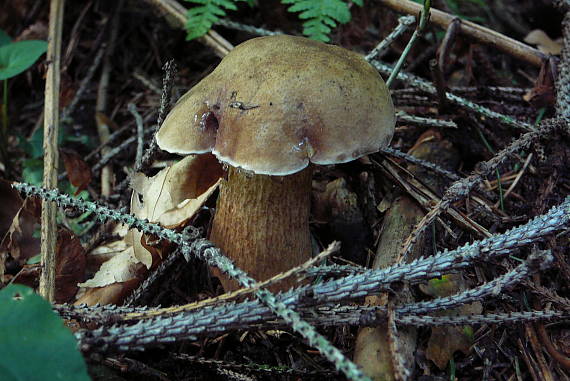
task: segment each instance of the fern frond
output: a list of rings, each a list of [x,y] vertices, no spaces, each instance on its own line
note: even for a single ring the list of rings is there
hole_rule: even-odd
[[[202,36],[208,32],[214,23],[215,23],[222,17],[226,17],[226,10],[237,10],[236,2],[245,1],[251,5],[251,0],[185,0],[197,5],[187,11],[187,20],[186,24],[187,34],[187,40],[191,40]]]
[[[303,24],[304,29],[302,33],[312,39],[326,42],[330,41],[329,34],[334,27],[339,23],[343,24],[349,22],[351,18],[347,3],[343,0],[280,0],[284,4],[292,4],[288,9],[289,12],[300,12],[299,17],[301,19],[306,20]],[[353,3],[359,6],[363,6],[363,0],[354,0]]]

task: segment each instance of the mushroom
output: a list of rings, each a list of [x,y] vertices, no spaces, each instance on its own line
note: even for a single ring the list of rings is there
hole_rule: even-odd
[[[234,48],[212,72],[183,96],[168,115],[157,135],[157,143],[162,150],[179,154],[197,154],[211,152],[228,168],[227,179],[222,185],[209,238],[240,267],[261,281],[301,264],[312,257],[309,222],[312,164],[327,165],[348,162],[387,146],[392,137],[395,124],[395,114],[389,91],[377,71],[359,55],[343,48],[299,37],[282,35],[250,39]],[[220,278],[227,292],[237,287],[237,282]],[[292,281],[279,283],[280,288],[291,286]]]

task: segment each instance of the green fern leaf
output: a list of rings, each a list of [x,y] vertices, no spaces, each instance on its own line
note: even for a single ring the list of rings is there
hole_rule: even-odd
[[[202,36],[210,30],[213,24],[217,22],[221,18],[226,16],[226,10],[237,10],[236,2],[245,1],[250,5],[252,4],[251,0],[185,0],[191,3],[196,4],[196,6],[188,10],[187,15],[186,30],[187,28],[187,40],[191,40]]]
[[[339,23],[343,24],[349,22],[351,18],[347,3],[343,0],[280,0],[284,4],[292,4],[288,9],[289,12],[300,12],[299,19],[306,20],[303,24],[303,34],[313,39],[325,42],[330,41],[329,34],[334,27]],[[354,0],[353,3],[359,6],[363,6],[363,0]]]

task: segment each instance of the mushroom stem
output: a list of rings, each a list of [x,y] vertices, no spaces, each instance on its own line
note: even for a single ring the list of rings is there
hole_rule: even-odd
[[[246,271],[256,280],[261,281],[299,265],[311,258],[311,245],[309,227],[310,200],[312,169],[310,166],[300,172],[287,176],[252,175],[230,166],[227,181],[222,184],[212,228],[210,239],[240,267]],[[217,273],[226,291],[232,291],[238,288],[237,282]],[[294,282],[290,279],[282,282],[272,290],[281,290],[293,286]]]

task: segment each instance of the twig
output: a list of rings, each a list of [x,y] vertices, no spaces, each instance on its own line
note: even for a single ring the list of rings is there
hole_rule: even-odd
[[[186,15],[187,11],[186,8],[181,5],[174,0],[146,0],[148,2],[167,14],[172,17],[179,28],[184,29],[186,22]],[[198,38],[198,41],[212,48],[219,57],[223,57],[228,54],[232,47],[230,43],[212,30],[210,30],[205,36]]]
[[[96,172],[107,164],[111,160],[117,155],[124,152],[126,148],[132,144],[137,140],[137,135],[130,137],[115,147],[109,148],[106,152],[101,158],[92,168],[92,172]],[[149,136],[152,131],[147,129],[145,132],[145,136]]]
[[[106,50],[106,44],[102,44],[98,50],[93,61],[88,70],[85,76],[80,83],[79,87],[74,96],[74,97],[67,107],[64,109],[61,115],[61,120],[65,122],[68,119],[75,109],[75,108],[90,84],[92,79],[95,72],[98,68],[101,62],[103,57]]]
[[[322,371],[316,370],[304,370],[280,367],[276,367],[269,365],[252,363],[248,364],[244,364],[228,361],[224,361],[194,356],[182,353],[171,353],[169,357],[182,361],[206,366],[227,368],[263,374],[270,376],[285,375],[305,377],[314,376],[335,376],[334,372],[326,370]]]
[[[486,176],[490,173],[510,155],[517,152],[526,147],[539,138],[545,136],[551,133],[556,129],[566,127],[566,123],[562,120],[551,119],[541,122],[541,129],[527,133],[518,138],[488,161],[479,164],[479,169],[467,178],[458,181],[451,185],[442,197],[440,201],[429,211],[405,242],[401,252],[404,259],[410,252],[418,236],[440,215],[442,211],[448,209],[452,203],[467,197],[472,189]]]
[[[559,295],[554,291],[538,285],[534,282],[525,282],[525,286],[529,291],[533,293],[544,302],[553,303],[563,309],[570,311],[570,299],[563,297]]]
[[[462,23],[461,33],[481,43],[493,46],[507,54],[536,66],[540,67],[545,57],[541,52],[523,43],[506,36],[493,30],[483,27],[472,22],[463,20]],[[417,14],[422,9],[421,5],[409,0],[378,0],[379,3],[399,12],[410,14]],[[431,22],[445,29],[449,27],[455,17],[446,13],[436,9],[432,9],[431,16]]]
[[[446,33],[438,49],[437,56],[438,66],[440,71],[445,78],[446,70],[448,64],[448,60],[450,52],[453,47],[458,33],[460,33],[462,23],[461,18],[455,17],[450,24],[446,29]]]
[[[161,102],[157,122],[157,129],[161,126],[166,116],[169,107],[170,107],[172,91],[172,85],[177,73],[177,67],[173,59],[171,59],[164,64],[163,68],[164,74],[162,90],[161,95]]]
[[[104,353],[122,351],[140,350],[150,345],[185,340],[195,340],[199,337],[219,335],[233,329],[244,329],[255,324],[266,325],[271,318],[271,309],[261,304],[259,300],[237,303],[225,303],[211,307],[168,315],[159,315],[151,319],[144,319],[135,324],[119,324],[109,327],[103,326],[93,331],[78,331],[76,335],[84,351]],[[467,290],[459,294],[423,302],[394,306],[395,317],[412,314],[417,315],[452,307],[497,295],[516,284],[533,272],[543,270],[552,263],[552,256],[531,256],[527,261],[508,273],[490,282],[471,290]],[[382,306],[375,307],[351,306],[333,307],[331,312],[331,305],[310,309],[303,309],[315,301],[305,296],[307,292],[314,292],[316,296],[335,282],[292,290],[276,297],[289,308],[293,308],[307,313],[306,317],[314,324],[330,324],[330,320],[322,315],[328,311],[330,315],[342,315],[343,310],[351,316],[350,324],[374,325],[385,321],[389,308]],[[347,323],[347,318],[341,318],[342,323]],[[331,303],[332,299],[326,302],[323,300],[319,303]],[[371,288],[367,292],[374,292]],[[317,320],[318,314],[322,318]],[[282,325],[283,321],[276,323]],[[329,296],[335,295],[331,292]]]
[[[45,93],[44,118],[44,165],[43,186],[48,189],[57,188],[58,148],[59,111],[60,65],[64,6],[64,0],[51,0],[50,7],[49,30],[48,34],[47,69]],[[43,201],[41,217],[41,255],[42,270],[39,291],[42,296],[49,301],[53,301],[55,297],[57,222],[56,221],[57,207],[51,203]]]
[[[317,255],[304,263],[285,272],[276,275],[262,282],[260,282],[254,287],[244,288],[212,298],[207,299],[185,306],[181,306],[180,311],[187,311],[191,309],[196,309],[214,305],[221,302],[226,302],[240,298],[252,293],[258,289],[262,288],[266,288],[282,280],[299,273],[305,272],[314,265],[340,250],[340,243],[334,240],[327,248]],[[170,310],[170,312],[178,311],[175,306],[175,310]]]
[[[123,303],[124,306],[144,305],[144,303],[141,302],[146,295],[147,291],[162,278],[163,278],[167,271],[171,269],[176,264],[181,263],[182,256],[180,250],[176,250],[165,259],[161,262],[159,266],[150,273],[146,278],[129,296]]]
[[[245,24],[229,20],[224,18],[217,21],[214,25],[219,25],[230,29],[242,31],[255,35],[263,36],[267,36],[280,35],[284,33],[280,31],[271,31],[266,29]]]
[[[417,116],[408,114],[402,111],[397,111],[396,114],[397,119],[399,122],[403,122],[429,127],[449,128],[453,128],[457,129],[458,127],[456,123],[452,121],[448,120],[437,119]]]
[[[398,75],[405,61],[408,54],[418,38],[420,37],[424,30],[430,17],[431,0],[423,0],[423,6],[419,10],[419,22],[415,29],[413,34],[405,48],[394,67],[393,71],[390,74],[386,82],[387,87],[390,88],[394,80]]]
[[[120,358],[122,359],[107,358],[102,361],[106,366],[120,371],[121,374],[130,374],[131,376],[136,375],[140,377],[140,379],[155,380],[166,381],[170,381],[166,374],[143,363],[139,361],[125,357]]]
[[[458,175],[447,170],[441,167],[434,163],[421,159],[417,158],[412,155],[405,153],[390,147],[382,148],[382,152],[392,156],[400,158],[405,160],[413,164],[421,166],[427,169],[444,176],[452,180],[457,181],[461,179]]]
[[[67,195],[63,195],[53,189],[52,191],[21,183],[13,184],[15,188],[29,194],[36,193],[41,197],[55,201],[59,204],[77,208],[85,212],[92,212],[96,214],[99,221],[104,222],[109,218],[125,224],[140,231],[177,244],[185,257],[193,255],[205,261],[209,265],[218,268],[223,273],[236,280],[242,287],[251,288],[256,286],[257,282],[245,272],[233,264],[233,262],[223,255],[220,250],[215,248],[212,243],[204,239],[187,242],[184,235],[151,223],[138,219],[131,215],[126,215],[105,207],[92,203],[74,199]],[[254,290],[255,296],[260,302],[267,306],[278,316],[284,319],[293,329],[304,337],[308,343],[318,349],[321,354],[335,365],[336,369],[342,372],[351,380],[368,380],[353,362],[348,359],[342,352],[335,347],[311,325],[304,321],[298,313],[291,309],[272,293],[265,289]]]
[[[389,307],[387,311],[387,334],[388,342],[390,349],[390,357],[391,359],[394,378],[395,381],[403,381],[408,380],[411,372],[409,370],[405,365],[403,357],[400,353],[398,339],[398,331],[396,326],[395,313],[393,308]]]
[[[144,130],[143,121],[141,116],[138,112],[135,105],[129,102],[128,107],[129,112],[134,116],[136,122],[137,130],[137,146],[135,164],[139,168],[141,165],[142,157],[143,153],[144,137]]]
[[[348,300],[388,290],[396,284],[403,281],[415,283],[453,271],[457,271],[472,265],[473,261],[487,261],[497,259],[515,249],[536,241],[542,237],[565,228],[570,223],[570,197],[561,204],[553,208],[543,215],[538,216],[526,223],[502,234],[468,244],[454,250],[442,252],[430,257],[416,260],[408,264],[400,264],[380,270],[367,270],[355,275],[313,286],[313,292],[305,294],[307,286],[296,289],[305,303],[333,303],[340,300]],[[212,265],[224,268],[228,274],[244,273],[222,256],[220,252],[204,240],[186,241],[184,235],[126,214],[118,212],[95,203],[73,198],[68,195],[61,194],[56,190],[49,190],[23,183],[14,183],[13,187],[27,195],[35,195],[47,200],[54,201],[61,207],[68,207],[95,214],[100,221],[111,219],[117,222],[124,223],[143,232],[178,243],[184,252],[192,252]],[[138,318],[149,317],[162,314],[168,314],[174,310],[181,311],[182,307],[171,307],[148,314],[142,313]],[[291,290],[280,297],[291,298]],[[126,318],[137,318],[135,314]]]
[[[160,107],[156,126],[153,130],[153,136],[149,146],[141,160],[136,163],[135,168],[135,172],[144,172],[151,164],[158,150],[158,146],[156,140],[156,132],[163,122],[165,118],[171,102],[172,84],[176,75],[177,69],[176,65],[173,60],[168,60],[163,66],[164,73]]]
[[[111,73],[111,58],[114,52],[120,23],[120,14],[125,0],[119,0],[114,11],[112,18],[109,40],[103,61],[103,65],[97,91],[96,110],[97,113],[105,114],[107,106],[107,98],[108,89]],[[101,171],[101,196],[106,197],[111,196],[111,186],[113,178],[113,167],[107,164]],[[103,144],[109,140],[110,132],[109,126],[105,123],[103,118],[97,118],[97,130],[100,142]],[[109,149],[105,148],[102,150],[103,156],[107,153]]]
[[[529,131],[534,129],[533,126],[521,121],[516,120],[508,116],[491,110],[466,99],[449,92],[446,92],[446,97],[449,102],[479,114],[490,119],[497,120],[508,125],[521,129]],[[403,81],[407,84],[433,95],[437,94],[436,88],[430,83],[412,74],[404,72],[400,72],[398,75],[398,79]],[[375,60],[369,62],[385,75],[389,75],[394,69],[390,66]]]
[[[535,310],[531,311],[452,316],[439,316],[408,314],[396,314],[395,319],[397,324],[415,327],[482,324],[511,324],[523,322],[549,321],[556,320],[560,321],[570,318],[570,310]],[[310,323],[322,326],[342,325],[361,326],[375,326],[385,322],[385,311],[383,307],[357,305],[352,304],[348,305],[329,304],[317,307],[313,306],[300,306],[296,307]],[[158,308],[138,307],[121,307],[113,305],[105,305],[89,306],[84,305],[54,305],[53,309],[63,318],[104,325],[114,324],[119,321],[126,321],[123,317],[132,314],[142,315],[147,312],[158,311]],[[273,315],[266,308],[267,314],[250,305],[243,307],[241,303],[235,305],[238,310],[242,311],[243,329],[247,329],[253,324],[261,324],[256,327],[270,329],[284,326],[283,321],[275,321]],[[263,322],[252,320],[252,316],[258,315]],[[239,329],[233,320],[233,327]],[[208,331],[209,327],[202,330]]]
[[[398,24],[394,30],[389,34],[373,49],[365,56],[366,61],[370,61],[382,57],[389,45],[408,29],[415,21],[415,16],[403,16],[398,19]]]
[[[433,204],[438,205],[442,199],[427,187],[422,184],[415,176],[410,176],[408,172],[399,168],[397,163],[388,158],[378,163],[372,160],[384,174],[394,179],[395,183],[399,185],[427,211]],[[488,237],[491,235],[488,230],[473,220],[469,217],[458,211],[454,206],[445,209],[449,217],[453,219],[457,224],[469,232],[479,237]],[[440,219],[438,220],[446,229],[453,236],[453,231]],[[416,241],[423,234],[420,232],[417,236],[413,236]],[[402,258],[407,259],[401,253]]]
[[[435,85],[438,102],[438,108],[440,113],[443,113],[447,106],[447,99],[446,94],[447,90],[446,83],[443,72],[438,64],[437,60],[433,59],[429,61],[429,66],[433,81]]]
[[[524,163],[522,168],[517,175],[512,183],[504,194],[502,198],[503,200],[506,199],[516,186],[529,165],[531,160],[533,156],[533,153],[530,153]],[[496,208],[499,206],[500,202],[499,200],[494,206]]]
[[[153,81],[145,76],[141,71],[137,70],[135,70],[132,75],[136,79],[149,89],[156,94],[160,95],[161,93],[161,89],[153,83]]]
[[[570,118],[570,10],[565,15],[562,25],[564,41],[562,52],[562,58],[559,67],[559,73],[556,82],[556,112],[557,116],[565,118]]]

